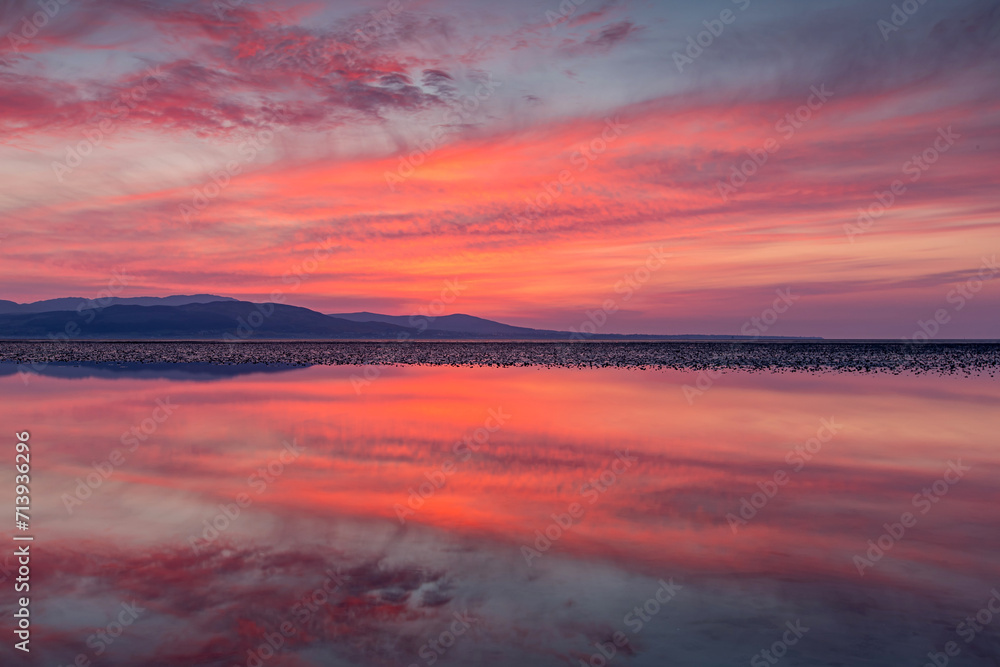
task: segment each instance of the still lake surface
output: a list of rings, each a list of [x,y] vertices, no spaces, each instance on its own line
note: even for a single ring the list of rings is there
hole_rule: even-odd
[[[683,391],[699,379],[696,371],[593,368],[386,366],[366,375],[358,366],[318,366],[296,369],[56,369],[24,379],[7,363],[0,375],[0,415],[13,463],[15,431],[30,431],[32,476],[31,655],[15,651],[9,629],[0,649],[1,664],[94,665],[404,666],[425,665],[914,665],[932,664],[930,654],[967,667],[1000,665],[1000,557],[1000,382],[988,376],[724,372],[698,395]],[[9,546],[2,551],[5,627],[11,622],[15,560]],[[2,529],[10,546],[14,517]]]

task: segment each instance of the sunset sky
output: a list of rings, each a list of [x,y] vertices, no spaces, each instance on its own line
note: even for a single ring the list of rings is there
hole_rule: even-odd
[[[66,296],[94,297],[124,274],[117,297],[210,293],[263,302],[279,291],[284,302],[330,313],[363,310],[407,315],[427,308],[456,282],[461,288],[447,309],[521,325],[568,330],[610,304],[601,333],[734,333],[770,308],[779,289],[798,297],[767,333],[837,337],[911,337],[921,321],[943,314],[939,338],[1000,338],[1000,2],[992,0],[869,1],[799,0],[629,1],[571,0],[308,2],[121,0],[5,0],[0,8],[0,298],[21,302]],[[859,208],[876,214],[859,224]]]

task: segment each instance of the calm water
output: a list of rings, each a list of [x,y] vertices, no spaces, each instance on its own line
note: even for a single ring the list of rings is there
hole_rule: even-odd
[[[1000,544],[1000,382],[990,377],[726,373],[689,401],[681,389],[699,378],[696,372],[610,369],[381,367],[361,383],[362,369],[346,366],[220,375],[155,371],[20,377],[8,366],[0,382],[0,415],[14,459],[12,432],[30,430],[32,451],[31,655],[15,652],[9,630],[0,649],[2,664],[93,665],[604,665],[924,665],[940,659],[968,667],[1000,664],[1000,613]],[[14,558],[6,546],[4,613],[10,623]],[[13,520],[2,526],[9,546]]]

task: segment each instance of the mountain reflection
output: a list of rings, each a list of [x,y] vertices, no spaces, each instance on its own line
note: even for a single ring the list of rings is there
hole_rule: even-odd
[[[126,378],[207,381],[231,378],[257,373],[273,374],[286,372],[307,367],[302,365],[253,364],[223,365],[199,362],[189,363],[146,363],[54,362],[21,364],[9,362],[0,362],[0,377],[14,375],[18,376],[31,375],[69,379],[98,378],[109,379]]]

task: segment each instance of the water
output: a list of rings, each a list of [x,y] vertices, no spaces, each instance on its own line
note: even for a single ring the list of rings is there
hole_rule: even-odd
[[[300,369],[198,365],[96,368],[55,366],[24,378],[8,363],[0,375],[0,416],[13,463],[15,430],[31,433],[31,654],[14,651],[9,630],[0,650],[2,664],[70,665],[81,655],[96,665],[603,665],[924,665],[953,641],[951,664],[970,666],[1000,664],[1000,591],[1000,383],[986,375],[728,372],[699,381],[699,371],[590,368],[403,366],[317,366]],[[15,560],[7,546],[3,587],[11,587]],[[8,624],[15,606],[10,592],[0,598]],[[3,526],[8,546],[15,531],[12,520]]]

